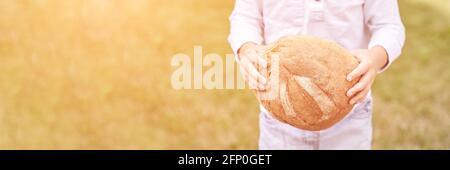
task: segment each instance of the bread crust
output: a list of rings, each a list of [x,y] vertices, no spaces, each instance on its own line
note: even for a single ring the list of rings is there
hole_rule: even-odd
[[[335,42],[311,36],[290,36],[282,38],[267,49],[264,56],[269,62],[269,72],[265,75],[269,77],[269,84],[274,84],[270,81],[278,81],[274,87],[268,87],[269,91],[275,88],[278,94],[274,99],[269,99],[262,97],[266,92],[257,91],[256,94],[262,105],[277,119],[300,129],[315,131],[327,129],[341,120],[350,112],[354,105],[349,105],[349,99],[346,95],[347,90],[357,83],[358,79],[350,82],[346,80],[346,75],[352,71],[358,64],[358,60],[345,49]],[[273,69],[272,57],[279,57],[279,78],[275,80],[272,76]]]

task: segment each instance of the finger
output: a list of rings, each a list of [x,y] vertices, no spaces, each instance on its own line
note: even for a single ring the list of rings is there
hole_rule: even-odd
[[[251,77],[255,79],[262,85],[266,84],[267,80],[266,79],[263,75],[259,73],[257,69],[255,68],[253,64],[251,64],[248,60],[244,58],[243,65],[247,71],[249,75],[249,77]]]
[[[259,90],[259,88],[258,84],[254,79],[253,81],[252,79],[248,81],[249,88],[253,90]]]
[[[259,90],[264,90],[265,88],[264,86],[259,83],[257,79],[255,79],[250,76],[249,76],[247,80],[248,85],[249,83],[250,89]]]
[[[256,78],[255,77],[248,74],[247,75],[247,81],[253,90],[254,89],[258,90],[262,90],[264,89],[264,85]]]
[[[366,87],[366,88],[358,93],[353,97],[351,99],[349,103],[352,105],[358,103],[362,101],[368,93],[370,89],[370,87]]]
[[[359,77],[368,71],[369,65],[366,63],[363,62],[359,64],[353,71],[348,74],[346,79],[348,80],[346,81],[352,81],[354,78]]]
[[[260,51],[255,51],[257,52],[253,53],[253,57],[255,61],[254,64],[254,65],[258,67],[256,68],[267,68],[268,63],[267,62],[264,58],[263,55],[264,55],[264,51],[258,50]]]
[[[250,87],[251,85],[249,83],[249,76],[247,70],[241,65],[239,65],[240,71],[242,77],[246,84],[247,83],[248,83]],[[251,86],[250,88],[252,88]]]
[[[346,95],[349,97],[354,95],[354,94],[359,92],[360,91],[364,90],[365,87],[369,86],[371,82],[372,82],[374,78],[373,79],[374,75],[370,72],[366,72],[368,73],[364,74],[362,78],[360,79],[358,83],[353,86],[353,87],[348,90]]]
[[[252,51],[246,54],[246,58],[254,65],[258,67],[267,68],[267,61],[262,57],[263,53],[262,52],[258,52],[255,50]]]
[[[248,61],[243,61],[241,65],[240,66],[241,73],[245,81],[246,82],[247,82],[251,90],[252,89],[264,89],[264,86],[260,84],[257,78],[257,77],[251,75],[248,71],[249,70],[248,67],[249,65],[252,66],[251,64],[248,64]]]
[[[241,60],[239,63],[239,69],[241,73],[242,76],[247,83],[248,80],[248,72],[246,68],[245,69],[244,64]]]
[[[239,65],[240,67],[241,74],[247,84],[248,83],[251,82],[249,81],[255,79],[251,77],[253,76],[250,75],[246,66],[246,62],[249,62],[247,61],[243,62],[241,62],[243,63]]]
[[[250,89],[258,89],[258,84],[256,83],[257,81],[250,77],[246,69],[246,68],[241,65],[240,67],[242,78],[243,76],[244,81],[248,84]]]
[[[361,55],[363,50],[358,49],[356,50],[351,50],[350,52],[357,60],[358,58],[359,63],[361,60],[361,56],[363,55]]]
[[[256,65],[259,67],[263,68],[267,68],[268,63],[267,62],[263,57],[262,55],[258,55],[257,57],[257,61]]]
[[[240,68],[242,77],[243,77],[246,83],[247,83],[251,80],[249,79],[253,79],[251,76],[248,72],[246,68],[244,68],[246,67],[241,65]]]

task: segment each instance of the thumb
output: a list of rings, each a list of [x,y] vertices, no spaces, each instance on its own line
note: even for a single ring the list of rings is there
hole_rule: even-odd
[[[361,56],[363,50],[359,49],[356,49],[348,51],[360,62],[361,62],[361,58],[362,54]]]

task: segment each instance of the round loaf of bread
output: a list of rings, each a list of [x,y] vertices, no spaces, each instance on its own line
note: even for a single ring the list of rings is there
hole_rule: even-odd
[[[353,106],[349,104],[349,98],[345,93],[359,80],[354,80],[350,82],[346,80],[346,76],[358,65],[358,60],[345,49],[335,42],[314,37],[306,36],[289,36],[281,39],[275,43],[269,46],[264,55],[269,64],[266,72],[268,79],[268,89],[264,91],[257,91],[256,94],[260,102],[276,119],[301,129],[314,131],[321,130],[328,128],[340,121],[352,110]]]

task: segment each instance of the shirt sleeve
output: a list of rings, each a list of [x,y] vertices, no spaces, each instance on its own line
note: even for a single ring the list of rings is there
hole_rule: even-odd
[[[368,27],[371,34],[371,38],[368,47],[371,48],[378,45],[383,47],[386,51],[388,55],[388,63],[380,72],[386,70],[392,63],[395,60],[400,56],[404,44],[405,38],[405,29],[400,16],[397,0],[366,0],[364,6],[364,14],[365,22]]]
[[[228,40],[233,51],[237,58],[237,53],[239,49],[244,43],[249,42],[253,42],[257,44],[262,44],[263,40],[262,32],[263,28],[262,9],[262,4],[261,0],[236,0],[234,9],[230,17],[229,16],[230,22],[230,34]]]

